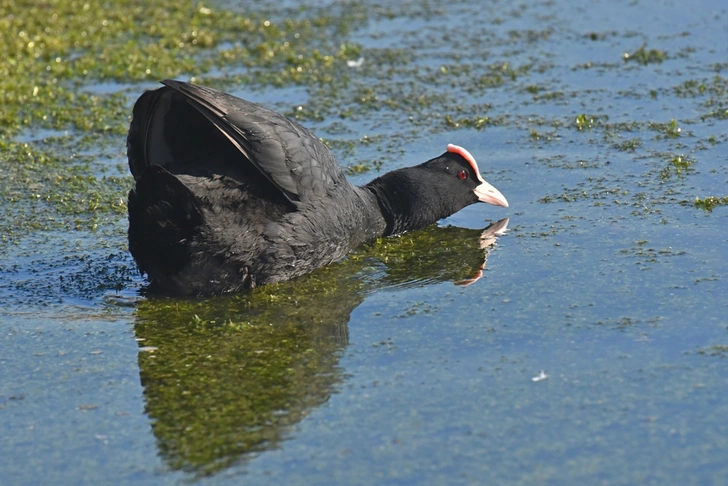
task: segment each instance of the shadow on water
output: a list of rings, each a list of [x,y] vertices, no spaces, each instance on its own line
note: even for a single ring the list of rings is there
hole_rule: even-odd
[[[140,375],[146,401],[146,412],[150,416],[160,455],[170,468],[201,476],[214,474],[234,464],[247,462],[254,453],[275,448],[292,433],[291,428],[315,408],[325,403],[345,378],[338,362],[348,342],[348,323],[351,313],[371,292],[446,282],[467,285],[481,278],[487,256],[497,236],[506,230],[508,218],[480,230],[434,226],[395,238],[387,238],[359,250],[343,261],[292,282],[264,287],[245,294],[194,301],[156,298],[141,302],[137,309],[135,331],[140,347],[139,359]]]

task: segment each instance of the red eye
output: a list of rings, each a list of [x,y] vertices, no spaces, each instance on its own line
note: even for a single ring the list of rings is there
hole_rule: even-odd
[[[461,170],[458,174],[459,179],[464,180],[468,177],[467,172],[463,170]]]

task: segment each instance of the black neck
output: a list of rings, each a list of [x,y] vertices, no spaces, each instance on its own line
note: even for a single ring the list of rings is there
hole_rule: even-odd
[[[379,207],[386,222],[385,236],[401,233],[421,228],[453,214],[461,208],[450,207],[449,200],[443,189],[436,184],[429,184],[420,166],[416,166],[397,170],[387,173],[365,185],[376,197]]]

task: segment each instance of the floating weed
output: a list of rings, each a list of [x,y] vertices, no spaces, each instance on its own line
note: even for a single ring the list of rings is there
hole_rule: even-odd
[[[673,93],[680,97],[696,97],[706,95],[720,98],[725,97],[728,90],[728,79],[720,75],[716,75],[711,78],[699,80],[693,79],[684,81],[673,88]]]
[[[688,80],[673,88],[674,93],[678,96],[683,97],[703,95],[707,89],[705,82],[701,82],[697,80]]]
[[[563,99],[565,98],[565,94],[561,91],[550,91],[542,94],[534,95],[533,100],[538,101],[550,102]]]
[[[525,65],[514,67],[507,62],[503,63],[498,63],[488,66],[487,72],[478,77],[468,90],[473,91],[477,91],[485,89],[496,88],[501,86],[507,82],[514,82],[519,76],[524,75],[530,71],[532,65]]]
[[[32,231],[46,231],[56,229],[96,229],[101,222],[118,217],[126,212],[126,195],[131,184],[129,176],[101,175],[92,164],[98,160],[98,155],[78,155],[72,147],[79,137],[66,137],[70,140],[50,139],[33,143],[12,142],[0,140],[0,149],[5,160],[12,162],[0,166],[0,202],[6,210],[0,224],[0,232],[14,236],[4,241],[17,240],[19,235]]]
[[[637,148],[642,147],[642,140],[638,138],[631,138],[620,143],[614,144],[613,147],[619,150],[624,151],[635,152]]]
[[[359,10],[353,8],[349,14],[290,19],[274,23],[248,11],[243,15],[203,6],[192,1],[161,0],[150,5],[129,0],[117,0],[111,5],[101,0],[88,0],[82,4],[69,0],[58,0],[50,3],[23,2],[0,2],[0,45],[5,56],[0,63],[0,98],[4,101],[0,114],[0,136],[12,136],[24,126],[36,125],[50,128],[112,131],[122,134],[128,122],[128,100],[124,94],[91,94],[77,88],[85,81],[111,80],[123,82],[160,79],[207,71],[215,65],[242,66],[249,69],[248,81],[279,85],[329,82],[336,77],[344,77],[345,60],[359,58],[361,47],[336,38],[347,31]]]
[[[728,356],[728,345],[715,345],[704,348],[700,348],[695,352],[700,355],[715,356],[721,357],[723,358]]]
[[[681,250],[677,250],[670,247],[659,249],[652,248],[645,246],[649,241],[643,240],[635,242],[638,247],[619,250],[618,254],[630,257],[634,257],[638,260],[635,264],[640,265],[651,263],[658,263],[666,257],[671,257],[684,255],[685,251]]]
[[[339,154],[343,154],[343,158],[348,158],[354,154],[357,146],[365,145],[369,145],[373,143],[382,143],[382,136],[371,136],[365,135],[357,140],[347,139],[337,139],[331,138],[321,139],[323,143],[333,150],[336,150]],[[365,163],[371,168],[378,169],[382,166],[382,161],[374,161]]]
[[[484,130],[488,124],[493,124],[488,116],[483,116],[465,117],[455,118],[449,114],[444,117],[445,126],[452,128],[473,128],[477,130]]]
[[[710,118],[708,117],[716,118],[721,120],[728,119],[728,107],[719,107],[719,108],[711,110],[702,118]]]
[[[668,165],[661,170],[660,175],[661,179],[667,179],[671,177],[673,173],[678,176],[682,176],[692,168],[696,162],[695,158],[683,155],[667,155]]]
[[[600,115],[578,114],[574,120],[574,125],[579,131],[590,130],[598,126],[603,126],[606,122],[608,120],[608,116],[604,115]]]
[[[671,157],[670,162],[671,166],[674,167],[677,173],[688,170],[694,165],[696,161],[692,158],[687,156],[681,155]]]
[[[639,130],[643,128],[643,124],[636,121],[626,122],[605,123],[604,126],[605,131],[609,133],[626,132],[634,132]]]
[[[345,168],[344,171],[347,175],[351,176],[365,173],[371,170],[377,170],[381,169],[383,162],[380,160],[376,160],[374,161],[365,161],[350,165]]]
[[[625,63],[630,62],[636,62],[643,65],[654,63],[661,63],[667,58],[667,54],[665,52],[654,49],[647,50],[644,44],[642,46],[632,53],[625,52],[622,56]]]
[[[671,89],[676,96],[685,98],[690,97],[695,98],[702,97],[701,104],[708,111],[699,118],[704,121],[708,118],[728,119],[728,79],[720,75],[716,75],[711,78],[699,80],[694,79],[685,81]]]
[[[720,197],[710,196],[703,199],[696,197],[694,204],[695,206],[708,212],[712,212],[715,207],[723,205],[728,205],[728,196]]]
[[[648,122],[648,128],[658,132],[669,138],[678,138],[682,131],[675,119],[671,119],[670,122],[662,123]]]
[[[597,325],[610,327],[619,330],[625,330],[629,328],[642,327],[659,327],[662,318],[658,316],[652,317],[645,319],[640,319],[626,316],[619,318],[609,318],[595,322]]]
[[[556,131],[548,132],[540,132],[534,129],[531,129],[529,134],[530,138],[534,141],[542,141],[540,140],[547,141],[558,140],[559,137]],[[567,168],[572,168],[571,166]]]

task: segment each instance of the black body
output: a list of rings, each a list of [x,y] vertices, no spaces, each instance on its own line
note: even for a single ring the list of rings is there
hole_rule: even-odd
[[[127,143],[129,166],[137,184],[129,193],[129,248],[141,271],[147,274],[154,287],[169,293],[195,295],[223,293],[294,278],[344,257],[348,251],[366,240],[422,227],[454,213],[479,199],[473,191],[478,184],[479,173],[459,154],[448,152],[421,165],[390,172],[361,187],[349,184],[329,149],[309,131],[282,115],[255,104],[208,88],[167,80],[161,89],[144,93],[135,104]]]

